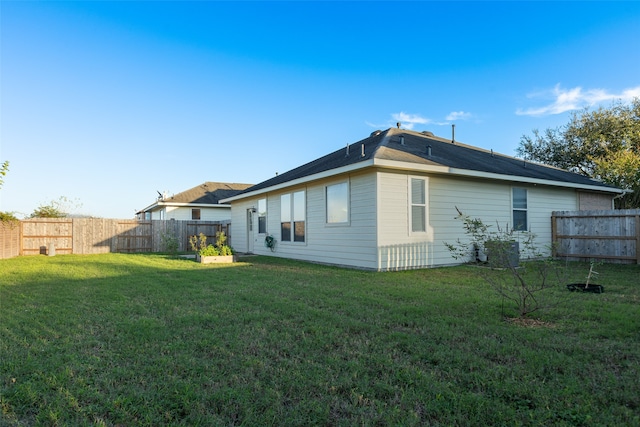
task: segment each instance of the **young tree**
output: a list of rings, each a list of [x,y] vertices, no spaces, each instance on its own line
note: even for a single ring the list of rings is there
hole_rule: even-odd
[[[515,309],[518,317],[524,318],[536,312],[548,309],[558,304],[559,300],[551,290],[560,288],[561,272],[546,256],[535,240],[536,236],[528,231],[524,232],[515,230],[507,225],[494,228],[479,218],[473,218],[457,209],[458,215],[456,219],[460,220],[466,237],[452,243],[444,242],[452,257],[463,262],[473,261],[484,268],[478,268],[478,276],[483,278],[504,300],[510,302]],[[513,260],[513,244],[516,240],[519,244],[519,253],[516,257],[535,261],[521,265]],[[481,261],[481,254],[488,255],[487,261]]]
[[[572,114],[570,121],[567,125],[554,129],[547,129],[542,133],[535,129],[532,136],[522,136],[517,150],[518,154],[528,159],[569,170],[604,182],[631,191],[615,201],[617,208],[640,208],[640,98],[636,98],[629,104],[615,102],[608,108],[601,107],[593,112],[587,109]]]
[[[37,208],[34,211],[30,216],[30,218],[64,218],[68,216],[73,208],[79,206],[78,202],[74,202],[65,196],[61,196],[58,200],[53,200],[48,204],[42,204]]]

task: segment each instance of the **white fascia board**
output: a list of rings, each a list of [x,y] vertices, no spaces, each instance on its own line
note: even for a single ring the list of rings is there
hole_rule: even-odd
[[[375,164],[376,166],[394,169],[417,171],[444,174],[493,180],[527,183],[541,185],[553,186],[603,192],[623,194],[625,190],[615,188],[581,184],[549,180],[519,176],[507,175],[447,167],[435,165],[424,165],[388,160],[376,159]]]
[[[205,208],[203,207],[210,208],[230,208],[230,205],[224,204],[215,204],[193,203],[189,203],[169,202],[161,202],[160,204],[163,206],[180,207],[184,207]]]
[[[135,213],[142,213],[150,211],[153,211],[154,208],[158,207],[158,202],[157,202],[150,205],[145,208],[142,209]]]
[[[163,201],[159,201],[137,212],[138,213],[149,212],[149,211],[153,212],[157,209],[164,207],[183,207],[206,208],[224,208],[229,209],[231,205],[221,204],[207,204],[189,203],[167,202]]]
[[[250,192],[220,200],[220,202],[226,203],[256,196],[266,193],[294,186],[337,175],[351,172],[373,166],[375,161],[371,160],[368,160],[366,161],[357,163],[339,168],[329,170],[282,183]]]

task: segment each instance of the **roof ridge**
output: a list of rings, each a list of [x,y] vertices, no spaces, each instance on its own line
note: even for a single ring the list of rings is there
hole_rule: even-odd
[[[381,132],[381,134],[384,134],[376,146],[373,155],[373,158],[380,148],[384,147],[388,147],[390,142],[392,142],[393,130],[393,128],[389,128]]]

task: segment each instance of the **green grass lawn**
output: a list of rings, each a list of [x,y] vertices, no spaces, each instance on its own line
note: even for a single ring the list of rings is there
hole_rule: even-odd
[[[206,426],[411,425],[473,426],[499,425],[640,426],[640,265],[601,265],[597,282],[606,288],[603,294],[571,293],[563,286],[553,290],[560,305],[537,315],[538,323],[507,322],[501,314],[510,310],[471,266],[390,273],[361,272],[264,257],[249,257],[232,266],[208,265],[157,255],[108,254],[91,256],[22,257],[0,261],[0,425]],[[569,275],[576,279],[583,279],[590,266],[571,263]]]

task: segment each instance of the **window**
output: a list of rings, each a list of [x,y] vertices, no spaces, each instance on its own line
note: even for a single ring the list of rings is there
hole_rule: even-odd
[[[300,191],[292,193],[281,195],[281,239],[283,242],[288,241],[301,242],[305,242],[305,222],[306,212],[305,191]]]
[[[527,190],[520,188],[512,188],[512,198],[513,220],[513,229],[517,231],[527,231]]]
[[[328,224],[347,223],[349,219],[348,204],[348,182],[326,186],[326,219]]]
[[[410,189],[411,197],[410,210],[411,232],[426,232],[426,183],[425,179],[417,178],[410,178]]]
[[[258,199],[258,206],[257,210],[258,216],[258,233],[266,234],[267,214],[267,206],[266,199]]]
[[[195,208],[193,209],[191,214],[192,220],[200,220],[201,218],[201,211],[199,208]]]

